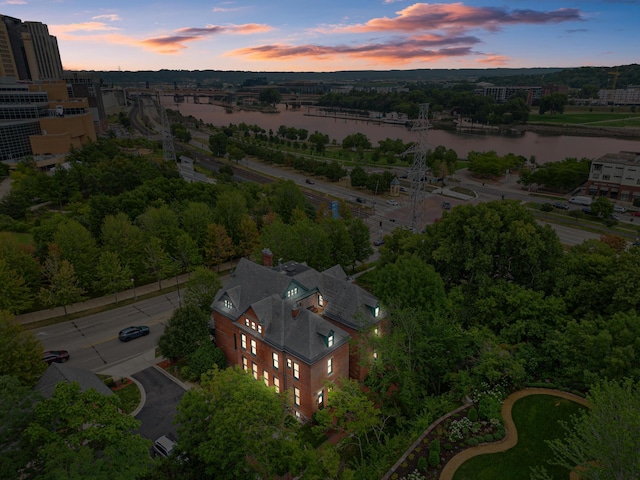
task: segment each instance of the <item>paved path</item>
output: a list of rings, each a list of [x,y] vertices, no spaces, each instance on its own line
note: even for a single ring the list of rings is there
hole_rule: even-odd
[[[503,417],[506,434],[502,441],[487,444],[469,448],[461,452],[455,456],[445,465],[440,476],[440,480],[452,480],[455,472],[464,462],[473,457],[479,455],[495,453],[506,451],[516,445],[518,441],[518,434],[511,415],[513,404],[518,400],[526,396],[533,395],[551,395],[567,399],[588,407],[588,403],[584,398],[565,392],[540,388],[527,388],[514,393],[505,399],[503,403],[501,412]]]

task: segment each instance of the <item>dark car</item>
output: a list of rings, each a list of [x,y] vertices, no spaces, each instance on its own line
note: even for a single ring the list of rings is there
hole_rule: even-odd
[[[382,239],[378,239],[374,241],[374,245],[376,246],[380,246],[384,244],[384,240]]]
[[[150,331],[149,326],[131,326],[124,329],[119,332],[119,339],[124,342],[127,342],[131,340],[139,337],[148,335]]]
[[[450,202],[446,201],[442,203],[442,208],[446,210],[450,210],[451,209],[451,205]]]
[[[312,184],[316,183],[314,181],[310,179],[306,179],[306,183],[308,184]]]
[[[633,216],[640,217],[640,211],[635,211],[631,212],[631,215]]]
[[[357,197],[356,200],[357,203],[365,203],[366,201],[366,200],[360,197]]]
[[[552,205],[553,207],[558,209],[569,210],[569,205],[565,203],[561,202],[553,202]]]
[[[60,350],[56,351],[45,351],[43,354],[43,359],[47,364],[56,363],[65,363],[70,357],[69,352],[65,350]]]
[[[587,214],[588,215],[596,215],[595,212],[592,211],[591,208],[587,207],[581,209],[583,213]]]

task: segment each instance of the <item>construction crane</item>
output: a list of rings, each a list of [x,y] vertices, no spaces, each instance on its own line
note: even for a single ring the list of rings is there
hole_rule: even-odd
[[[619,69],[619,67],[617,67],[615,72],[608,72],[609,75],[613,75],[614,76],[613,79],[611,90],[615,90],[616,88],[616,86],[617,80],[620,74]]]

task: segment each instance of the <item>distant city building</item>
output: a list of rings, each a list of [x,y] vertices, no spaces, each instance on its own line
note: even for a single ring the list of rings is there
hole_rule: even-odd
[[[67,84],[68,93],[70,98],[86,98],[88,102],[90,111],[94,122],[95,129],[97,134],[104,134],[108,129],[105,107],[103,102],[100,77],[95,74],[72,72],[64,72],[62,78]]]
[[[537,86],[497,86],[485,83],[477,85],[476,94],[493,97],[497,103],[504,103],[514,96],[523,92],[526,94],[526,101],[528,105],[532,105],[534,101],[539,100],[543,94],[543,87]]]
[[[627,105],[631,106],[636,105],[640,105],[640,85],[630,85],[625,89],[602,89],[598,91],[599,103],[605,105]]]
[[[52,156],[67,154],[71,147],[79,147],[86,143],[97,139],[93,120],[87,98],[69,98],[67,84],[62,80],[43,81],[24,83],[18,83],[14,79],[0,78],[0,160],[14,162],[26,156],[43,156],[39,165],[45,167],[63,161],[63,156],[53,161]]]
[[[610,153],[603,156],[592,162],[588,181],[585,186],[586,193],[591,196],[602,196],[623,202],[632,202],[636,199],[640,199],[640,152],[633,152],[623,151],[618,153]]]
[[[21,80],[37,80],[60,79],[62,75],[62,65],[56,37],[49,34],[47,25],[37,22],[24,22],[16,18],[0,15],[0,57],[1,61],[0,76],[11,77]]]

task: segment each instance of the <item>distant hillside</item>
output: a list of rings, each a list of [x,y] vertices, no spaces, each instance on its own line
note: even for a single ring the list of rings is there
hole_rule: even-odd
[[[567,85],[572,88],[581,88],[586,85],[594,85],[600,88],[612,88],[615,72],[619,73],[616,84],[616,88],[625,88],[629,85],[640,85],[640,65],[636,64],[608,67],[604,66],[598,67],[585,67],[550,71],[545,73],[525,72],[507,76],[501,75],[483,75],[479,81],[492,83],[498,85],[542,85],[546,84]]]
[[[145,86],[148,81],[150,87],[176,84],[180,86],[211,88],[221,87],[225,84],[240,85],[247,80],[263,78],[269,83],[279,83],[301,81],[336,83],[388,82],[399,83],[431,82],[435,83],[456,82],[487,82],[499,85],[522,85],[535,86],[548,84],[567,85],[573,88],[581,88],[586,85],[594,85],[600,88],[611,88],[615,76],[614,72],[619,72],[616,84],[616,88],[625,88],[630,84],[640,85],[640,65],[632,64],[623,66],[602,67],[513,69],[505,68],[483,69],[417,69],[413,70],[310,72],[266,72],[199,70],[194,71],[178,70],[138,71],[94,71],[78,73],[91,73],[99,75],[106,86]]]
[[[476,82],[480,78],[493,78],[527,76],[533,77],[552,74],[562,69],[555,68],[510,69],[504,68],[494,69],[430,69],[373,71],[303,72],[266,72],[199,70],[195,71],[175,70],[143,71],[85,71],[77,73],[91,73],[99,75],[106,86],[143,86],[148,82],[150,87],[162,84],[173,84],[206,87],[218,87],[224,84],[241,85],[245,80],[263,77],[270,83],[277,83],[299,81],[307,81],[331,83],[372,82],[435,82],[439,83],[446,82],[467,81]]]

